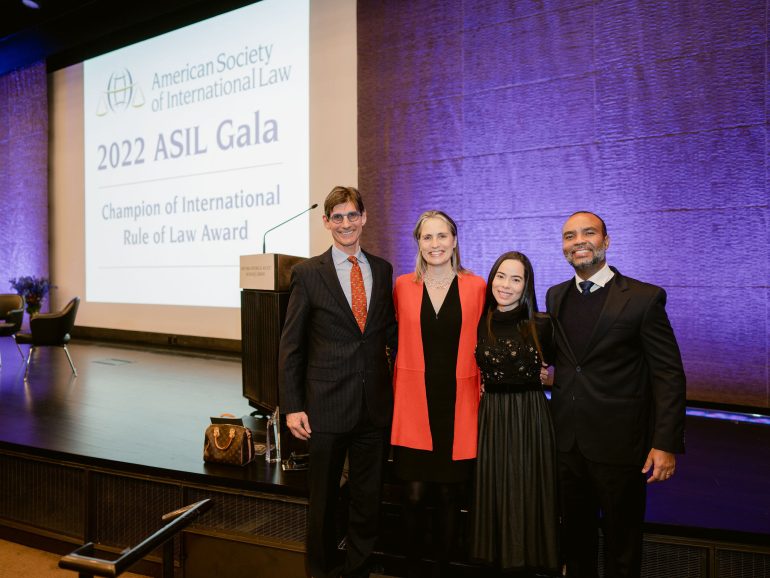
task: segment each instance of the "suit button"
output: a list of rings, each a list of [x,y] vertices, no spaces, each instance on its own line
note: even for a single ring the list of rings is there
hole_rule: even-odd
[[[576,372],[579,373],[581,373],[582,370],[580,366],[577,366],[576,368]]]

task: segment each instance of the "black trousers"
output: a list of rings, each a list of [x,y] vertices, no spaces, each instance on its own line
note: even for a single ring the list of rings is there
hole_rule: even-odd
[[[365,418],[354,430],[344,433],[312,432],[309,444],[310,461],[309,470],[310,499],[307,544],[307,557],[310,573],[315,578],[342,576],[348,578],[368,577],[367,565],[378,535],[382,485],[382,476],[387,440],[386,429],[372,425]],[[347,534],[347,557],[341,567],[338,560],[335,514],[339,496],[340,480],[347,455],[348,461],[348,483],[350,499]]]
[[[598,529],[600,517],[603,525],[605,562],[604,578],[638,578],[641,574],[642,533],[646,502],[646,480],[639,466],[618,465],[593,462],[584,457],[575,445],[570,452],[559,452],[559,466],[563,524],[563,552],[569,578],[598,578]]]

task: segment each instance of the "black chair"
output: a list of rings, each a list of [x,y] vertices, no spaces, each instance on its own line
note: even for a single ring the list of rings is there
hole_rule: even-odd
[[[16,294],[0,294],[0,337],[15,337],[22,325],[24,312],[25,302],[23,296]],[[17,348],[23,360],[24,358],[23,352],[16,341]],[[2,360],[0,356],[0,367],[2,364]]]
[[[80,300],[79,297],[74,297],[60,312],[34,315],[30,320],[30,333],[16,333],[16,344],[29,344],[30,348],[26,362],[25,379],[28,373],[31,359],[34,349],[41,346],[49,346],[62,347],[66,354],[74,376],[78,375],[67,347],[71,337]]]

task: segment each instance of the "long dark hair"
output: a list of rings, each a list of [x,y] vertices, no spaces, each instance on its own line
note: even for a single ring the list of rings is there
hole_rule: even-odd
[[[519,330],[523,338],[531,336],[542,361],[543,357],[540,343],[536,332],[534,318],[538,308],[535,290],[534,271],[530,261],[526,255],[517,251],[510,251],[503,254],[496,260],[489,273],[486,289],[485,306],[486,316],[485,320],[487,336],[491,343],[496,343],[496,338],[491,328],[492,316],[498,305],[492,291],[492,283],[502,263],[507,260],[519,261],[524,267],[524,288],[518,306],[524,313],[524,319],[519,326]]]

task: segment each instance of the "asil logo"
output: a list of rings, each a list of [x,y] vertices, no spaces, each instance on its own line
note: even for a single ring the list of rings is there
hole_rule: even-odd
[[[107,89],[100,96],[96,112],[97,116],[105,116],[110,112],[115,113],[119,113],[130,108],[140,108],[144,106],[145,102],[144,94],[140,86],[134,83],[131,73],[128,69],[124,68],[111,74],[107,83]]]

